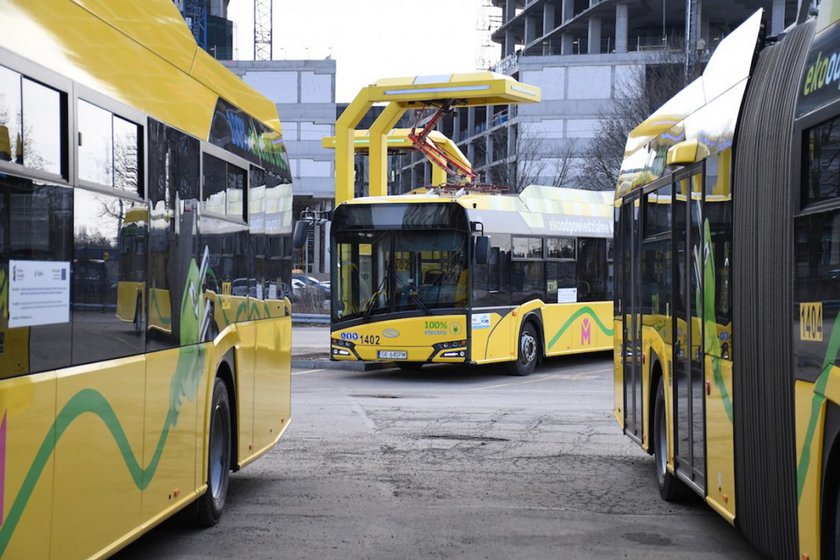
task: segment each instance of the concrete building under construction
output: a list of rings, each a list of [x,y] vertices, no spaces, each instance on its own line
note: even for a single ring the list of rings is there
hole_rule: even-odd
[[[722,38],[758,9],[763,9],[767,36],[777,35],[795,20],[799,0],[492,0],[486,0],[483,20],[498,48],[499,59],[490,69],[542,88],[543,102],[518,108],[502,106],[461,109],[442,124],[441,131],[456,141],[478,172],[482,181],[507,184],[516,191],[530,183],[587,188],[606,188],[610,185],[592,185],[581,173],[599,123],[616,99],[628,96],[627,83],[645,79],[649,67],[667,62],[682,64],[686,78],[690,80]],[[430,168],[419,154],[406,154],[396,162],[394,192],[402,192],[429,182]]]

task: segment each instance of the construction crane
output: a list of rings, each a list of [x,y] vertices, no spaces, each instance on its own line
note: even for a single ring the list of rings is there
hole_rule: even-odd
[[[254,22],[254,60],[272,60],[272,55],[273,34],[272,30],[273,22],[273,0],[254,0],[253,8]],[[208,52],[208,17],[210,11],[209,0],[175,0],[185,19],[198,45]],[[228,17],[224,14],[211,14],[215,16]],[[227,2],[224,3],[225,13],[227,9]]]
[[[272,42],[273,0],[254,0],[254,60],[272,60]]]

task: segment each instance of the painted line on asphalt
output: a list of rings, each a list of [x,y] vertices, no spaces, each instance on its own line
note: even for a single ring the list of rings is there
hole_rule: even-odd
[[[553,376],[543,376],[545,377],[533,378],[526,380],[514,382],[498,384],[484,387],[479,388],[481,389],[492,389],[501,388],[520,385],[540,382],[553,379]]]
[[[292,371],[291,374],[293,376],[316,372],[320,371],[324,371],[324,368],[319,368],[315,369],[312,369],[296,371]]]

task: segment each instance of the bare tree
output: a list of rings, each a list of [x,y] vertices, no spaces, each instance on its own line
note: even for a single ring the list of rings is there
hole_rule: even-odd
[[[554,151],[545,137],[539,135],[531,124],[521,122],[513,128],[511,141],[513,145],[509,151],[507,131],[506,127],[492,133],[493,151],[496,161],[503,162],[493,167],[493,181],[507,187],[514,193],[520,192],[529,185],[536,184],[559,187],[568,185],[574,181],[573,167],[574,145],[569,143],[558,152]],[[502,158],[497,156],[503,154]]]
[[[615,188],[620,170],[625,146],[629,133],[669,99],[685,86],[684,66],[681,59],[682,55],[667,51],[663,51],[660,57],[637,71],[631,73],[617,84],[617,91],[621,93],[614,98],[610,107],[600,113],[594,136],[588,146],[578,179],[581,187],[593,190],[611,190]]]

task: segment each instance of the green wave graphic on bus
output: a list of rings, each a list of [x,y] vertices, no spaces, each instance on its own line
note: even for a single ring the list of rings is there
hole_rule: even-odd
[[[702,309],[704,319],[703,323],[704,329],[703,337],[705,354],[711,358],[714,381],[721,395],[723,405],[729,421],[733,423],[733,404],[724,381],[722,371],[722,349],[718,329],[715,306],[716,294],[716,271],[711,237],[709,220],[705,219],[703,226],[703,234],[702,255],[698,254],[696,246],[694,257],[695,271],[699,278],[702,273],[702,286],[706,289],[702,291],[698,285],[695,295],[695,309]],[[699,268],[699,262],[702,262],[702,272]]]
[[[548,344],[549,349],[555,345],[576,320],[585,315],[593,319],[603,333],[609,336],[613,336],[613,329],[608,328],[600,319],[590,306],[584,306],[571,315],[550,340]]]
[[[840,351],[840,314],[838,314],[833,324],[827,350],[823,362],[820,375],[814,385],[810,416],[802,450],[797,467],[797,501],[801,498],[807,473],[810,467],[811,457],[810,451],[822,407],[826,399],[825,390],[829,380],[831,371]]]
[[[203,329],[205,318],[204,308],[206,304],[201,296],[202,275],[193,258],[190,263],[181,306],[181,344],[188,345],[180,349],[170,388],[170,404],[154,454],[146,467],[142,467],[131,447],[125,432],[112,406],[100,392],[93,389],[83,389],[70,398],[58,414],[42,443],[26,475],[19,491],[0,530],[0,557],[4,553],[42,473],[62,436],[75,419],[84,414],[89,413],[99,417],[111,433],[135,485],[141,491],[148,487],[155,475],[171,429],[177,425],[179,415],[185,401],[195,401],[206,355],[204,349],[196,344]],[[207,251],[201,267],[206,270]]]

